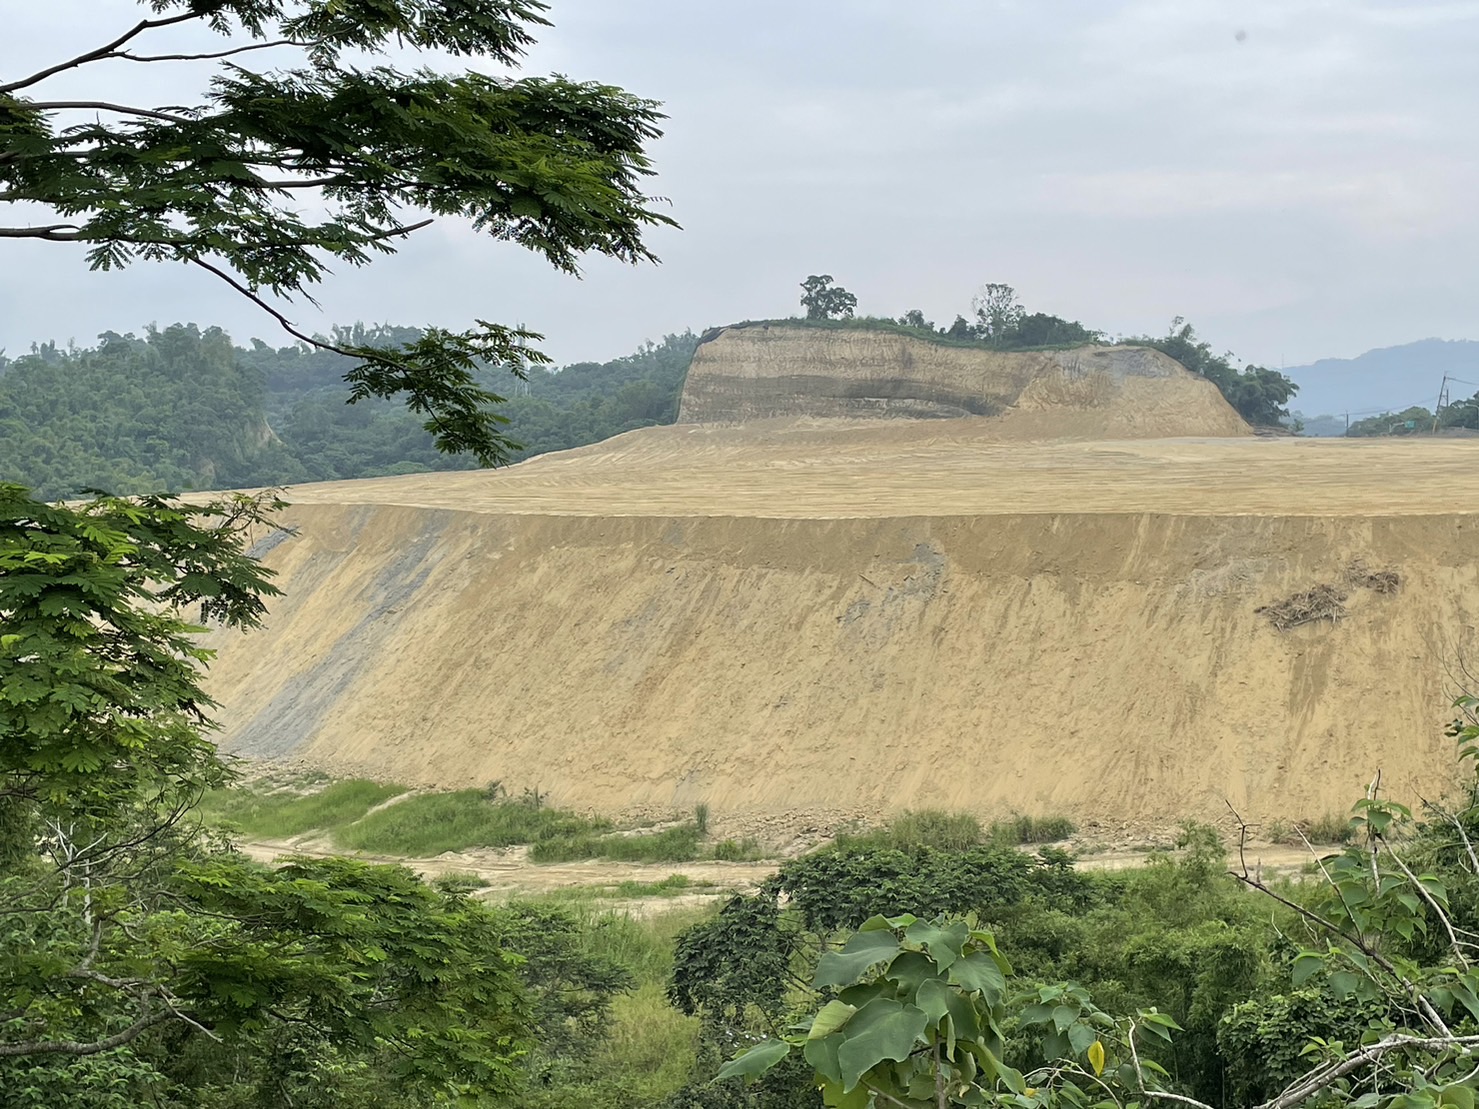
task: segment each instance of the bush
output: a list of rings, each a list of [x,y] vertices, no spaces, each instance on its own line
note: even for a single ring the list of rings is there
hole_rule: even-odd
[[[1007,820],[993,822],[989,832],[989,841],[999,846],[1015,846],[1056,842],[1072,836],[1076,830],[1074,823],[1066,817],[1058,816],[1035,817],[1028,815],[1015,815]]]

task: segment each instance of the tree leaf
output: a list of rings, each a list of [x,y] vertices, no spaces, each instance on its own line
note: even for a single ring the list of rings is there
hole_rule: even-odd
[[[1105,1050],[1102,1042],[1096,1038],[1092,1045],[1088,1048],[1087,1057],[1096,1075],[1102,1075],[1105,1064]]]
[[[739,1077],[752,1080],[761,1076],[789,1054],[792,1046],[784,1040],[769,1039],[757,1045],[728,1061],[717,1074],[716,1081]]]
[[[920,1040],[928,1023],[927,1015],[918,1009],[887,998],[877,998],[861,1008],[852,1018],[844,1034],[845,1040],[837,1052],[845,1090],[853,1090],[863,1074],[881,1062],[890,1060],[899,1061],[906,1059]]]
[[[890,930],[872,930],[856,932],[839,952],[828,952],[819,959],[813,983],[818,988],[829,986],[843,987],[857,983],[874,967],[891,963],[900,951],[898,940]]]
[[[808,1033],[808,1040],[819,1040],[844,1028],[858,1009],[854,1006],[835,999],[827,1003],[817,1014]]]
[[[985,951],[977,951],[954,963],[949,967],[948,980],[966,991],[980,991],[992,1005],[1000,1001],[1005,990],[1005,977],[993,956]]]

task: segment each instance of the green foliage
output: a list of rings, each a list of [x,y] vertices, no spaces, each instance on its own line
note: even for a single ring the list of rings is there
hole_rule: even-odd
[[[334,828],[360,819],[374,806],[405,793],[405,788],[362,780],[345,780],[331,783],[315,791],[304,793],[286,787],[267,793],[235,788],[215,790],[203,796],[196,810],[209,823],[228,826],[246,835],[270,839],[292,837],[312,830]]]
[[[1005,820],[994,821],[989,829],[988,838],[991,842],[1000,846],[1014,846],[1051,843],[1067,839],[1077,831],[1076,826],[1068,818],[1060,816],[1035,816],[1020,814]]]
[[[250,349],[233,348],[223,332],[179,325],[138,338],[106,334],[97,348],[60,351],[50,344],[12,362],[0,379],[0,470],[31,486],[41,500],[73,496],[81,489],[100,488],[123,494],[229,486],[256,487],[471,467],[471,458],[445,455],[405,406],[372,398],[351,406],[343,404],[343,374],[354,364],[341,355],[300,344],[276,350],[257,340]],[[519,443],[510,459],[574,447],[676,418],[679,393],[697,338],[685,333],[604,364],[580,363],[555,372],[531,367],[524,387],[504,405],[507,435]],[[341,346],[416,342],[421,333],[412,328],[336,328],[331,342]],[[479,368],[478,381],[490,385],[497,369]]]
[[[1065,1105],[1113,1104],[1159,1083],[1132,1062],[1134,1021],[1121,1025],[1094,1006],[1087,992],[1072,986],[1042,988],[1028,1003],[1011,1006],[1020,1030],[1036,1039],[1036,1051],[1049,1062],[1026,1073],[1005,1063],[1009,965],[990,934],[968,917],[927,920],[905,915],[868,919],[838,951],[828,951],[818,960],[811,987],[828,1000],[793,1033],[764,1040],[739,1054],[721,1069],[716,1079],[757,1078],[795,1052],[805,1057],[827,1106],[860,1109],[879,1104],[925,1107],[955,1105]],[[1142,1026],[1163,1031],[1176,1025],[1159,1013],[1141,1013]]]
[[[354,823],[332,829],[333,841],[342,847],[381,854],[423,857],[475,847],[504,847],[519,844],[544,844],[592,834],[610,827],[608,823],[521,800],[489,801],[481,790],[423,794],[386,807]]]
[[[840,832],[835,839],[836,847],[842,851],[887,848],[906,850],[919,847],[930,847],[948,850],[962,850],[981,845],[984,837],[980,822],[969,813],[958,813],[935,809],[906,810],[893,818],[882,828],[863,833]]]
[[[401,397],[442,451],[469,453],[486,465],[507,459],[512,446],[493,407],[503,399],[476,380],[478,364],[507,366],[516,376],[547,359],[528,345],[539,335],[482,321],[461,333],[434,328],[403,344],[328,344],[296,331],[271,301],[305,293],[338,264],[363,266],[439,216],[460,218],[496,239],[516,243],[571,274],[590,251],[628,262],[653,259],[641,238],[650,227],[673,224],[640,189],[651,170],[644,147],[659,135],[657,105],[610,86],[552,78],[506,78],[485,72],[516,67],[545,19],[539,0],[469,0],[451,7],[423,0],[323,4],[306,0],[229,0],[195,5],[158,0],[154,10],[184,9],[140,24],[103,46],[0,84],[0,204],[40,205],[51,217],[1,229],[6,237],[83,244],[90,267],[110,271],[138,260],[178,262],[212,273],[264,307],[298,338],[354,359],[344,374],[352,399]],[[115,103],[90,63],[120,58],[209,63],[215,74],[192,106],[160,108]],[[244,68],[216,51],[182,56],[132,55],[126,48],[149,31],[189,22],[272,51],[275,65]],[[82,99],[115,104],[70,126],[59,115],[71,102],[42,99],[35,90],[62,71],[83,84]],[[452,54],[478,63],[466,72],[399,71],[387,62],[402,51]]]
[[[752,861],[766,856],[756,839],[747,837],[741,840],[728,839],[715,843],[710,853],[715,860],[735,862]]]
[[[682,862],[698,858],[700,835],[695,824],[683,824],[657,832],[625,834],[583,831],[551,836],[532,842],[530,857],[534,862],[547,863],[593,859],[638,862]]]
[[[1198,336],[1191,325],[1176,316],[1166,336],[1160,337],[1140,336],[1125,341],[1133,344],[1153,347],[1173,358],[1189,370],[1206,378],[1218,387],[1230,405],[1249,423],[1255,426],[1276,427],[1289,418],[1287,403],[1298,392],[1298,386],[1278,371],[1251,365],[1239,370],[1232,365],[1231,354],[1216,355],[1209,344]]]
[[[1374,437],[1403,436],[1430,433],[1435,425],[1434,412],[1421,406],[1414,406],[1399,412],[1387,412],[1352,422],[1345,434],[1350,437]],[[1445,411],[1445,417],[1451,412],[1456,423],[1450,424],[1447,419],[1441,421],[1442,426],[1473,426],[1463,422],[1471,411],[1462,405]]]
[[[857,303],[857,298],[842,287],[833,285],[832,275],[811,275],[801,283],[802,293],[800,303],[806,311],[806,318],[813,320],[823,320],[852,317]]]
[[[153,496],[134,501],[103,497],[72,508],[39,504],[17,485],[0,485],[0,798],[70,816],[107,814],[145,794],[172,804],[222,780],[223,770],[203,732],[211,703],[199,683],[199,668],[211,655],[192,641],[196,626],[182,617],[180,608],[199,605],[200,616],[241,628],[256,625],[263,610],[262,596],[275,593],[267,571],[241,553],[243,538],[278,504],[272,498],[238,495],[199,505]]]

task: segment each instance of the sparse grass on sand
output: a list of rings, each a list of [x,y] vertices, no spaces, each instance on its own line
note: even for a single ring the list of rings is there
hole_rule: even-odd
[[[332,829],[362,818],[373,807],[406,792],[405,787],[353,779],[334,782],[315,792],[304,793],[288,788],[278,788],[266,793],[259,788],[231,788],[212,791],[202,798],[196,811],[208,823],[251,836],[269,839],[289,838],[317,829]]]
[[[859,833],[839,833],[835,842],[840,849],[883,848],[909,849],[924,846],[948,850],[964,850],[986,843],[998,846],[1016,846],[1054,842],[1071,836],[1076,830],[1072,822],[1065,817],[1016,815],[983,828],[979,820],[969,813],[930,809],[903,811],[882,827]]]
[[[612,826],[608,822],[549,807],[508,799],[489,800],[484,790],[424,794],[386,808],[352,824],[333,830],[333,841],[344,848],[382,854],[421,857],[478,847],[495,848],[598,835]]]
[[[405,788],[358,780],[335,782],[319,788],[320,782],[296,783],[285,785],[261,781],[214,792],[202,801],[197,811],[206,822],[242,835],[266,839],[283,839],[316,830],[340,849],[408,858],[436,856],[446,852],[529,845],[531,862],[544,863],[589,860],[652,863],[692,861],[706,856],[735,862],[760,858],[760,847],[752,840],[725,840],[709,848],[695,820],[659,830],[618,831],[610,821],[550,807],[533,790],[518,799],[483,789],[418,794],[377,809],[377,805],[408,792]]]

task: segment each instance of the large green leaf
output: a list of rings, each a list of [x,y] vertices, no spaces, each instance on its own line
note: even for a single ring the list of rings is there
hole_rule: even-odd
[[[808,1033],[808,1040],[818,1040],[828,1036],[844,1028],[858,1009],[854,1006],[835,999],[827,1003],[817,1014]]]
[[[956,920],[943,926],[927,921],[917,921],[908,927],[905,933],[905,941],[924,946],[941,970],[945,970],[961,956],[970,932],[969,925],[963,920]]]
[[[1005,990],[1005,977],[993,956],[985,951],[977,951],[952,964],[949,969],[949,981],[968,991],[980,991],[989,1003],[994,1004],[1000,1000]]]
[[[763,1042],[730,1060],[721,1068],[717,1076],[717,1081],[738,1077],[750,1079],[758,1078],[790,1053],[791,1045],[782,1040],[771,1039]]]
[[[830,986],[840,987],[852,985],[864,977],[872,968],[891,963],[901,950],[898,941],[890,930],[859,931],[853,935],[840,951],[827,953],[819,959],[813,983],[819,988]]]
[[[879,1063],[890,1060],[899,1061],[906,1059],[920,1041],[928,1024],[928,1017],[920,1010],[888,998],[877,998],[861,1008],[852,1018],[845,1033],[845,1040],[838,1051],[844,1089],[852,1091],[863,1074]]]

